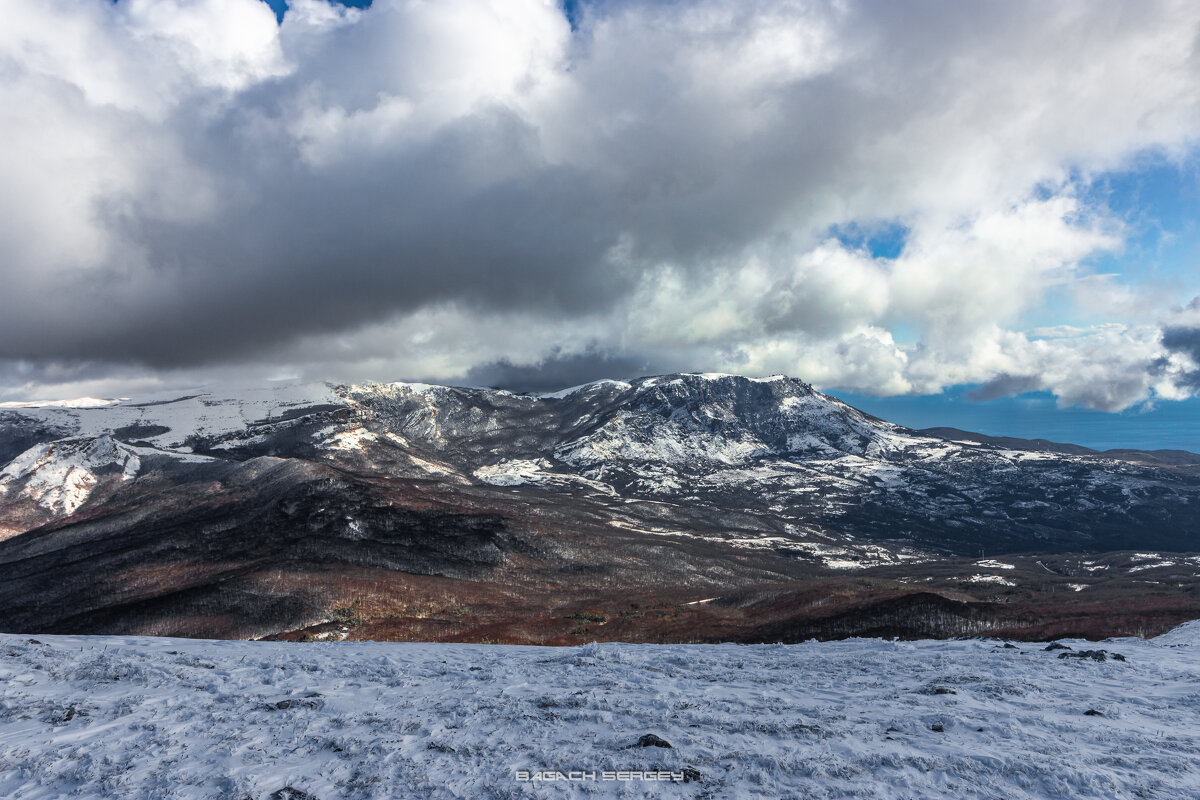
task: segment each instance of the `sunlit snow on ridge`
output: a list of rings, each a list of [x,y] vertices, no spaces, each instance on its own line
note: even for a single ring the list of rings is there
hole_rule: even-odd
[[[213,460],[206,457],[130,445],[115,440],[106,434],[98,437],[62,440],[32,447],[15,458],[0,471],[0,495],[8,494],[15,485],[22,484],[20,496],[27,497],[47,509],[60,514],[70,515],[89,498],[104,474],[117,474],[122,481],[134,480],[140,472],[143,457],[158,456],[186,462],[203,462]]]
[[[535,396],[545,399],[564,399],[573,394],[590,389],[604,387],[614,387],[620,390],[624,390],[632,388],[632,384],[626,381],[607,379],[603,379],[574,386],[554,392],[546,393],[540,393]]]
[[[266,386],[228,386],[217,389],[199,389],[189,393],[159,393],[131,399],[103,401],[101,405],[23,404],[3,406],[21,415],[64,430],[70,436],[93,437],[111,433],[120,428],[135,426],[153,426],[167,428],[166,432],[147,435],[143,439],[157,448],[181,450],[188,435],[218,436],[246,431],[248,424],[271,420],[293,408],[319,404],[342,405],[347,403],[330,385],[321,383],[282,382]]]
[[[43,407],[74,408],[91,408],[108,406],[116,404],[121,401],[114,399],[105,399],[89,397],[58,400],[24,401],[12,401],[0,402],[0,409],[7,408],[36,408]]]

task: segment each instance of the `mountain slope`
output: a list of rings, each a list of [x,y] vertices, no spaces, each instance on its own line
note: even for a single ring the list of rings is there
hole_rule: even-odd
[[[729,376],[682,375],[625,382],[606,381],[545,397],[404,385],[347,388],[339,392],[354,405],[367,435],[360,452],[368,459],[382,446],[399,446],[485,482],[506,486],[532,485],[587,494],[705,506],[718,516],[730,509],[769,517],[771,529],[786,541],[797,542],[832,532],[893,547],[959,553],[1119,549],[1130,546],[1189,551],[1199,521],[1196,477],[1122,458],[1097,458],[950,441],[908,430],[859,412],[790,378],[748,379]]]
[[[908,593],[933,591],[949,601],[1024,602],[1059,589],[1095,598],[1101,583],[1188,586],[1196,579],[1190,561],[1158,553],[1200,551],[1200,477],[1183,462],[1163,463],[1141,453],[1097,454],[1010,440],[949,439],[878,420],[791,378],[691,374],[593,383],[545,396],[407,383],[342,386],[287,384],[272,388],[86,405],[0,408],[0,447],[9,458],[0,475],[0,574],[3,629],[256,636],[329,623],[334,608],[369,607],[378,635],[436,637],[504,622],[497,635],[553,638],[563,631],[514,633],[504,614],[540,619],[555,609],[584,616],[626,594],[677,606],[680,596],[728,597],[747,586],[765,586],[767,604],[689,607],[674,611],[681,627],[643,620],[620,628],[628,635],[682,635],[689,624],[724,630],[851,630],[875,613],[886,615]],[[829,582],[823,590],[846,597],[853,624],[792,622],[798,581],[827,581],[847,571],[881,576],[882,585]],[[1113,552],[1151,555],[1104,557],[1113,570],[1103,576],[1075,566],[1054,573],[1049,554]],[[994,627],[1012,626],[1012,617],[977,609],[970,614]],[[1165,617],[1188,613],[1178,591],[1161,610]]]

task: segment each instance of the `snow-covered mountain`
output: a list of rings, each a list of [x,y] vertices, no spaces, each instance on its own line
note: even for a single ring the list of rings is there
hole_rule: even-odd
[[[1123,458],[994,446],[968,439],[952,440],[908,430],[864,414],[796,380],[780,376],[763,379],[718,375],[678,375],[629,381],[602,381],[545,396],[405,383],[354,386],[292,385],[230,397],[212,394],[80,408],[25,408],[0,411],[5,440],[28,444],[4,471],[7,480],[41,463],[30,493],[56,516],[72,513],[84,502],[93,479],[86,465],[42,464],[42,451],[73,453],[81,447],[107,453],[118,447],[135,459],[137,446],[179,456],[203,455],[235,462],[265,455],[374,469],[390,477],[423,478],[509,487],[526,486],[611,501],[657,501],[761,516],[770,530],[769,547],[843,534],[902,548],[940,552],[1115,549],[1124,546],[1191,549],[1200,489],[1194,468],[1165,469]],[[622,513],[613,524],[637,524]]]
[[[293,550],[417,573],[478,577],[479,570],[511,570],[524,558],[602,570],[606,546],[644,553],[663,547],[687,554],[678,568],[684,581],[739,583],[868,568],[913,569],[957,556],[1200,550],[1200,460],[1174,455],[1168,464],[1145,453],[1108,454],[1008,440],[913,431],[865,414],[792,378],[683,374],[624,381],[601,381],[542,395],[408,383],[352,385],[282,384],[267,388],[104,402],[0,407],[0,536],[11,540],[0,552],[0,574],[58,540],[78,542],[161,527],[197,548],[188,530],[240,530],[256,544],[237,546],[268,562],[298,530],[317,531],[323,544],[292,542]],[[428,540],[347,549],[347,543],[448,525],[473,532],[450,546]],[[1011,577],[984,569],[979,585],[1008,586]],[[211,562],[215,540],[201,560]],[[263,539],[269,529],[284,539]]]

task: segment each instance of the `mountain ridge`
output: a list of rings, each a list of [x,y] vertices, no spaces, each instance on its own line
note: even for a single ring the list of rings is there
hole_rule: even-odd
[[[953,603],[1079,585],[1071,593],[1169,574],[1182,586],[1193,581],[1191,557],[1159,554],[1196,552],[1195,531],[1200,529],[1200,479],[1187,464],[1156,464],[1145,457],[1022,449],[1021,441],[951,439],[881,421],[786,375],[762,378],[692,373],[585,384],[558,392],[534,394],[418,383],[300,384],[112,403],[0,409],[0,540],[0,598],[13,624],[168,631],[179,614],[197,631],[261,636],[307,625],[358,580],[422,591],[445,585],[489,604],[519,586],[537,595],[556,585],[566,601],[585,589],[598,599],[616,587],[653,594],[687,588],[723,596],[749,584],[792,597],[794,582],[876,574],[890,589],[864,606],[883,610],[911,591],[936,591]],[[855,630],[854,626],[789,622],[783,605],[769,605],[771,619],[745,619],[748,630]],[[78,483],[70,508],[52,490],[63,475]],[[1155,556],[1104,556],[1108,577],[1078,564],[1114,551]],[[1065,554],[1075,559],[1049,579],[1044,565]],[[714,615],[717,606],[682,610],[687,619]],[[226,627],[205,627],[216,608]],[[852,619],[871,617],[855,603]],[[390,614],[408,614],[377,598]]]

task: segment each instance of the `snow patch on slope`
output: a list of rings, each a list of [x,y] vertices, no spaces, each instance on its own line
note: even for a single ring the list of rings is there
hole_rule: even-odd
[[[133,480],[142,466],[135,449],[106,436],[93,439],[63,440],[33,447],[18,456],[0,472],[0,491],[6,494],[18,483],[24,483],[19,495],[29,498],[54,513],[68,515],[72,513],[89,498],[99,480],[98,471],[119,473],[122,481]]]
[[[103,477],[116,476],[123,482],[135,479],[141,471],[144,458],[151,456],[161,456],[177,461],[200,463],[215,460],[208,457],[127,445],[106,434],[98,437],[65,439],[34,446],[19,455],[0,471],[0,495],[7,495],[18,489],[17,496],[29,498],[44,508],[58,515],[70,515],[87,501]]]
[[[485,483],[500,486],[514,486],[526,484],[541,484],[549,478],[543,471],[551,466],[545,459],[533,460],[514,460],[503,460],[499,463],[478,468],[472,473],[476,478]]]
[[[348,452],[361,452],[365,450],[368,443],[378,442],[380,437],[361,426],[346,430],[338,431],[320,443],[323,448]]]
[[[694,464],[699,463],[741,464],[771,451],[762,442],[749,437],[738,439],[714,434],[686,421],[677,419],[660,420],[621,410],[595,433],[560,446],[555,453],[557,458],[574,466],[588,466],[613,461],[628,461],[646,463]]]
[[[992,575],[976,574],[967,579],[967,582],[979,584],[994,584],[1006,586],[1016,586],[1014,582],[997,575]]]

